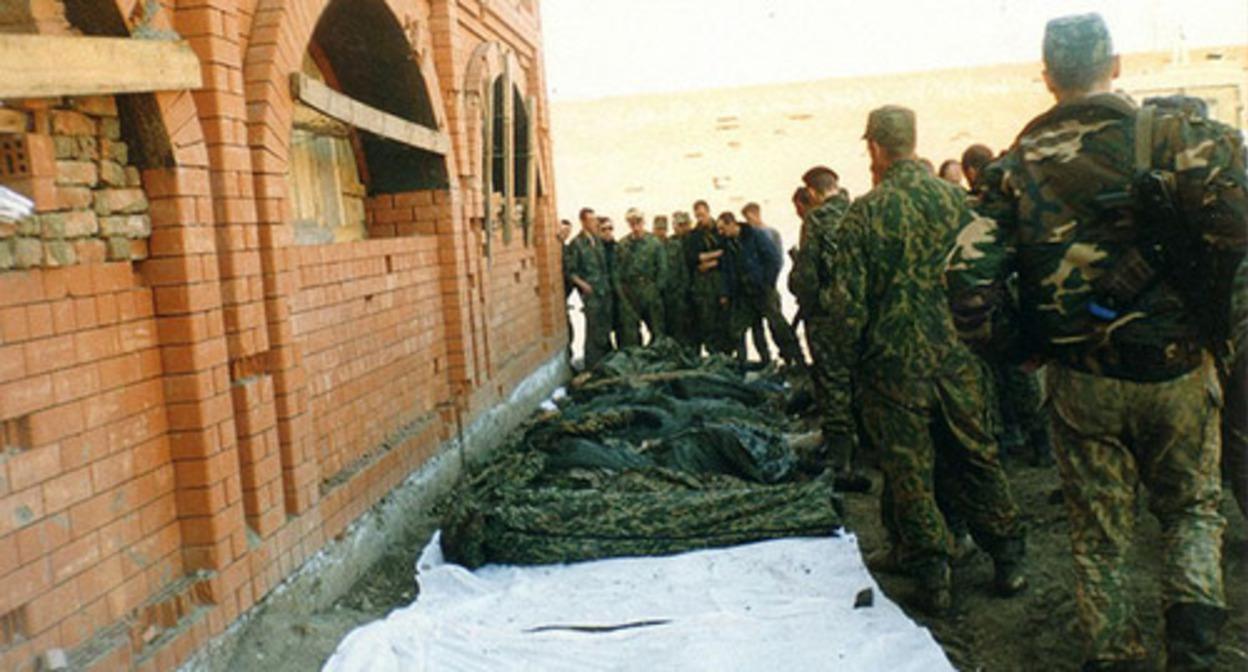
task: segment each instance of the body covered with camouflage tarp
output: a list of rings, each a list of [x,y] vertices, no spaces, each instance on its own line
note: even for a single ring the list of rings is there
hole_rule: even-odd
[[[517,564],[567,562],[607,557],[665,554],[788,536],[832,535],[840,524],[828,483],[807,479],[798,468],[798,460],[784,439],[783,387],[771,382],[744,382],[725,357],[700,362],[684,354],[674,342],[664,339],[653,347],[613,353],[592,376],[577,380],[561,409],[538,416],[519,439],[470,479],[448,506],[444,520],[444,545],[448,558],[472,568],[490,562]]]

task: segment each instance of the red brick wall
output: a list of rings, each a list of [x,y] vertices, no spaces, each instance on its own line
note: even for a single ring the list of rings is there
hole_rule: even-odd
[[[299,67],[326,0],[168,0],[159,4],[118,2],[118,16],[130,30],[175,30],[201,59],[204,87],[194,92],[141,92],[143,139],[118,138],[127,114],[110,95],[4,102],[28,111],[30,174],[2,177],[0,182],[35,198],[38,217],[0,228],[0,582],[0,669],[34,669],[50,649],[64,649],[76,667],[95,669],[172,669],[226,627],[423,463],[454,433],[452,406],[469,422],[561,350],[564,332],[557,245],[552,245],[553,192],[535,3],[512,0],[384,0],[412,47],[440,128],[451,137],[447,188],[369,197],[366,242],[294,247],[287,167],[293,108],[288,75]],[[508,244],[495,229],[487,257],[481,231],[480,120],[467,79],[473,54],[487,42],[515,60],[517,88],[538,99],[539,162],[546,187],[529,243],[518,228]],[[76,31],[58,0],[32,0],[28,30],[64,34]],[[141,156],[162,158],[144,168]]]

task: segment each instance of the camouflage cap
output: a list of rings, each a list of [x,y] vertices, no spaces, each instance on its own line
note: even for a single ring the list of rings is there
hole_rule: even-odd
[[[627,210],[625,217],[626,221],[644,220],[644,215],[638,208],[632,207]]]
[[[1113,57],[1113,46],[1107,26],[1099,13],[1090,13],[1060,17],[1050,20],[1046,26],[1043,44],[1043,60],[1046,68],[1051,71],[1062,72],[1078,71],[1098,66]]]
[[[684,211],[677,211],[673,213],[672,218],[673,225],[681,225],[679,224],[687,225],[691,224],[692,219],[689,213]]]
[[[653,221],[653,228],[656,230],[668,230],[668,217],[664,215],[656,215]]]
[[[894,105],[888,105],[871,111],[869,115],[866,130],[862,139],[872,140],[882,147],[895,148],[902,148],[913,147],[916,141],[915,114],[910,108]]]

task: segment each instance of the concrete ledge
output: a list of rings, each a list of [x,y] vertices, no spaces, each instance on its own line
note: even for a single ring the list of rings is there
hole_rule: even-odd
[[[283,581],[262,600],[201,649],[180,668],[187,672],[226,672],[241,639],[253,622],[271,612],[285,617],[308,615],[328,607],[349,590],[386,552],[393,544],[410,538],[436,524],[431,518],[433,506],[459,482],[467,466],[485,459],[560,385],[570,378],[564,350],[539,367],[516,387],[506,401],[485,410],[463,429],[462,435],[440,445],[434,456],[347,528],[342,537],[323,548]]]

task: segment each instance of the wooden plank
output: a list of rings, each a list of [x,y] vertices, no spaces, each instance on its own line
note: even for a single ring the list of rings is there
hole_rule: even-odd
[[[515,126],[514,95],[512,89],[512,77],[511,58],[504,60],[502,91],[503,101],[503,167],[504,189],[503,240],[506,246],[511,243],[515,214]]]
[[[202,87],[201,65],[193,50],[183,41],[176,42],[125,38],[0,34],[0,99],[99,95],[176,90],[193,90]]]
[[[0,133],[8,134],[23,133],[27,132],[28,128],[28,120],[27,116],[23,111],[11,109],[0,108]]]
[[[302,73],[291,73],[291,85],[294,96],[305,104],[328,116],[360,129],[402,144],[443,156],[450,151],[449,137],[443,132],[420,125],[382,111],[349,97]]]

